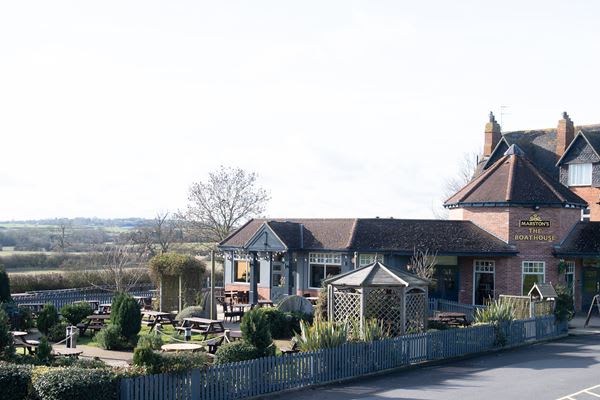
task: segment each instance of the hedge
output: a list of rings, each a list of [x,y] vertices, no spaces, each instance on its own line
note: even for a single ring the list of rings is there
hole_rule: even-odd
[[[110,400],[117,399],[117,381],[114,374],[110,371],[105,369],[87,369],[72,367],[51,369],[34,380],[33,386],[40,400],[59,400],[74,399],[97,400]]]
[[[27,399],[28,391],[31,379],[31,367],[24,365],[11,364],[2,362],[0,362],[0,386],[3,400],[23,400]]]

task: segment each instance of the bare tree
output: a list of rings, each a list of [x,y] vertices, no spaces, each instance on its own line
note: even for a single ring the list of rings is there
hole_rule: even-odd
[[[454,176],[446,179],[444,184],[442,204],[446,200],[451,197],[471,181],[476,172],[479,161],[479,157],[477,152],[465,152],[459,164],[459,168]],[[437,204],[432,204],[431,208],[434,218],[439,219],[448,219],[448,211]]]
[[[115,292],[126,292],[137,285],[141,278],[149,272],[145,264],[147,257],[143,256],[134,244],[114,244],[112,245],[107,245],[97,251],[93,259],[94,269],[101,272],[104,275],[102,281],[109,282]],[[97,282],[90,282],[93,286],[97,286]]]
[[[176,221],[169,218],[169,212],[158,212],[152,224],[152,225],[139,229],[131,234],[131,240],[137,245],[141,253],[147,253],[150,257],[168,252],[172,243],[176,241],[180,234]]]
[[[437,253],[430,253],[428,249],[422,250],[415,248],[409,264],[407,265],[407,269],[418,276],[425,279],[430,280],[433,278],[435,271],[435,266],[437,263]]]
[[[208,181],[193,183],[189,189],[188,198],[189,203],[186,210],[180,213],[180,217],[190,224],[194,228],[200,230],[208,240],[221,241],[237,226],[246,220],[264,212],[267,203],[270,198],[266,190],[257,186],[257,174],[247,172],[242,169],[221,166],[217,171],[209,173]]]
[[[52,249],[57,251],[64,252],[67,247],[71,245],[67,238],[67,229],[71,227],[71,223],[65,219],[60,219],[56,234],[51,235]]]

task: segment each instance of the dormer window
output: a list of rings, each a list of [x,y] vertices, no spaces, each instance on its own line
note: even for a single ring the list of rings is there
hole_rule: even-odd
[[[568,182],[569,186],[591,186],[592,182],[592,163],[585,163],[583,164],[568,164],[569,182]]]

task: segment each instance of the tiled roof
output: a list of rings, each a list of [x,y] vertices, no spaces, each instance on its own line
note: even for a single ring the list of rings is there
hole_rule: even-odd
[[[429,282],[412,273],[393,268],[388,267],[379,262],[378,262],[341,274],[326,280],[325,283],[337,286],[356,287],[371,287],[376,286],[391,287],[395,286],[400,287],[427,287]]]
[[[555,253],[560,256],[567,256],[571,255],[600,257],[600,222],[578,222],[561,244],[555,248]]]
[[[302,219],[252,220],[218,245],[223,249],[232,248],[243,248],[245,244],[265,222],[279,237],[289,249],[321,250],[372,251],[385,251],[400,254],[412,255],[416,249],[426,250],[439,255],[512,254],[516,253],[514,248],[469,221],[388,219],[373,218],[375,219]],[[299,233],[301,225],[303,228],[301,237]]]
[[[557,180],[540,171],[529,159],[529,155],[517,146],[512,145],[501,158],[445,202],[445,207],[492,205],[534,205],[569,206],[586,207],[586,202],[561,184]]]
[[[478,169],[478,173],[488,168],[501,158],[508,147],[513,144],[517,145],[525,152],[532,163],[547,174],[551,176],[558,176],[558,169],[556,165],[556,140],[557,128],[549,128],[551,129],[526,130],[506,132],[502,134],[503,140],[500,141],[495,149],[488,159],[481,163]],[[575,133],[582,131],[585,135],[596,151],[600,154],[600,124],[594,124],[592,125],[583,125],[575,127]]]

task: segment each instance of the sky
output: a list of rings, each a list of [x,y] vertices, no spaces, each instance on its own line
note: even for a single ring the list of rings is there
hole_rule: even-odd
[[[481,152],[488,112],[494,111],[504,130],[555,127],[565,110],[577,124],[600,123],[600,23],[600,2],[591,1],[308,1],[117,1],[7,1],[0,3],[0,220],[75,217],[153,217],[157,212],[174,211],[186,207],[188,187],[222,165],[258,172],[260,184],[272,195],[265,215],[273,217],[366,217],[429,218],[443,200],[444,182],[455,174],[465,153]]]

